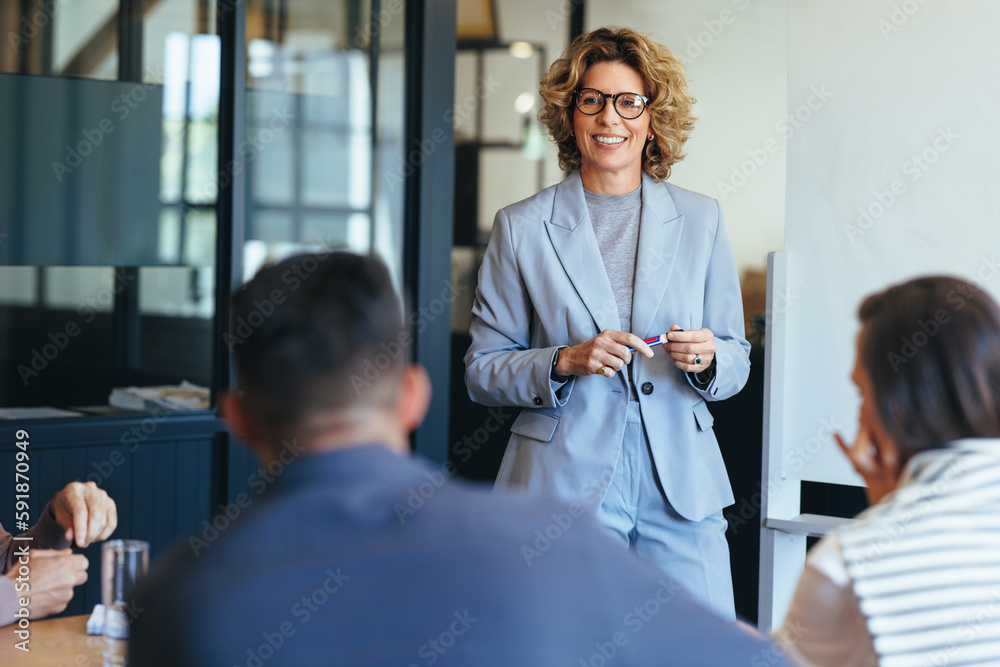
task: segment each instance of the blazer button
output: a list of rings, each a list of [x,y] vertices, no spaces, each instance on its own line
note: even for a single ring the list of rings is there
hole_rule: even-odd
[[[641,390],[644,395],[649,395],[653,393],[654,387],[653,383],[649,382],[644,382],[641,387]]]
[[[541,398],[537,396],[533,398],[533,402],[536,406],[540,406],[543,402]]]

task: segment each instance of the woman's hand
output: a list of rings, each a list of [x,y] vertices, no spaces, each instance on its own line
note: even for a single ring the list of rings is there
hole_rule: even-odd
[[[668,352],[674,361],[676,367],[685,372],[692,373],[704,372],[710,367],[715,357],[716,349],[714,334],[710,329],[704,328],[693,331],[687,331],[675,324],[671,326],[668,336],[669,342],[667,346]]]
[[[870,504],[874,505],[886,495],[895,490],[900,470],[898,451],[891,443],[873,441],[869,434],[868,428],[862,423],[859,427],[857,438],[853,444],[849,446],[845,443],[840,434],[835,432],[834,436],[839,446],[851,462],[854,468],[865,481],[867,486],[866,491]]]
[[[634,334],[606,329],[597,336],[582,344],[561,350],[555,372],[562,376],[595,374],[611,377],[631,361],[632,355],[628,348],[631,347],[649,358],[653,358],[653,352],[639,337]]]

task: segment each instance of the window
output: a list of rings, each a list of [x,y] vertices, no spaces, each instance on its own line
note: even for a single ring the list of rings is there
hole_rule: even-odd
[[[75,0],[71,3],[27,1],[0,8],[0,33],[11,36],[13,48],[0,51],[0,168],[10,176],[0,184],[0,407],[55,407],[84,415],[109,413],[109,395],[115,387],[191,383],[212,389],[216,357],[229,353],[217,337],[216,285],[232,284],[216,265],[220,226],[244,225],[243,279],[265,263],[303,249],[327,247],[379,254],[399,277],[402,252],[402,188],[389,189],[383,176],[402,153],[403,10],[372,15],[369,2],[251,0],[246,6],[246,136],[220,174],[220,135],[232,131],[233,119],[220,116],[220,91],[233,83],[221,70],[222,44],[216,32],[216,3],[205,0]],[[245,179],[245,220],[219,220],[219,193],[235,179]]]

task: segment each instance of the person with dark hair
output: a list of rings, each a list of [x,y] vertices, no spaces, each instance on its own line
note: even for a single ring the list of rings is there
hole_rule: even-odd
[[[726,619],[736,618],[723,508],[735,502],[706,401],[721,401],[738,393],[748,380],[750,344],[746,341],[739,278],[718,201],[666,182],[696,120],[682,63],[667,48],[628,28],[600,28],[577,37],[540,81],[544,104],[538,116],[558,147],[560,167],[571,174],[562,182],[498,211],[479,275],[465,364],[469,398],[486,406],[520,406],[498,475],[496,486],[584,504],[617,540],[670,573],[704,604]]]
[[[995,665],[1000,655],[1000,308],[986,293],[956,277],[933,276],[911,280],[864,299],[858,311],[861,323],[853,379],[861,394],[860,421],[855,442],[849,446],[838,435],[836,439],[866,483],[871,506],[850,524],[833,531],[811,550],[779,638],[789,640],[792,627],[809,627],[795,648],[814,665],[844,667],[856,665]]]
[[[750,664],[782,654],[780,648],[748,636],[697,606],[673,581],[642,560],[622,551],[577,507],[532,500],[448,479],[449,468],[411,458],[407,435],[422,419],[431,396],[427,372],[406,361],[409,339],[387,269],[378,260],[345,253],[296,256],[262,270],[233,297],[231,335],[240,389],[221,398],[230,427],[260,458],[261,493],[239,493],[225,510],[227,520],[216,537],[193,539],[153,573],[139,592],[131,643],[133,664],[149,666],[404,665],[519,665],[677,664],[690,665]]]

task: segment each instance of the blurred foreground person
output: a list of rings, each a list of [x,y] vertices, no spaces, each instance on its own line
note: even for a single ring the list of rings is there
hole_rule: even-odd
[[[322,665],[598,665],[614,659],[621,665],[732,665],[773,657],[781,650],[745,635],[689,601],[679,584],[617,547],[580,508],[537,502],[446,479],[451,469],[411,458],[408,435],[423,419],[432,393],[425,370],[406,363],[409,339],[387,269],[377,260],[345,253],[297,256],[262,271],[233,298],[233,332],[226,337],[234,349],[240,390],[222,400],[231,429],[260,457],[261,469],[250,480],[251,491],[232,503],[217,536],[195,537],[151,577],[137,604],[143,610],[133,624],[133,655],[137,666]]]
[[[926,277],[903,283],[866,299],[858,310],[861,322],[853,380],[862,394],[857,440],[851,447],[838,440],[866,484],[871,506],[851,524],[835,530],[812,549],[779,637],[790,641],[790,628],[809,627],[795,648],[815,665],[845,667],[857,665],[1000,665],[1000,309],[985,293],[955,277]]]
[[[47,505],[35,525],[16,539],[0,527],[0,573],[6,573],[0,580],[0,627],[24,618],[36,619],[62,612],[73,597],[74,588],[87,582],[88,559],[83,554],[73,554],[70,548],[73,544],[81,548],[108,538],[117,527],[117,513],[114,501],[93,483],[72,482],[56,494]]]

